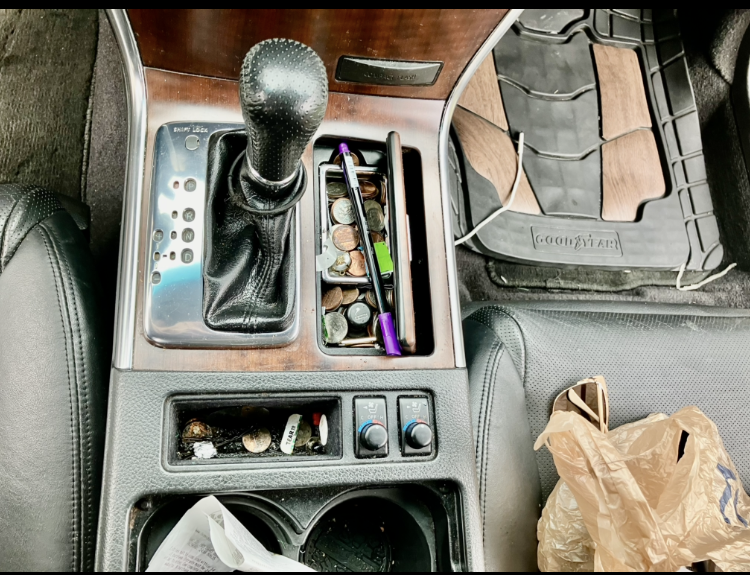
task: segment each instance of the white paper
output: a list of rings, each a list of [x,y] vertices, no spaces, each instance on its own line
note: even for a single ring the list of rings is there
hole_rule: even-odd
[[[166,538],[153,557],[147,569],[150,572],[162,571],[209,572],[230,572],[236,569],[247,572],[308,572],[313,570],[293,560],[267,551],[255,537],[212,495],[202,499],[186,513]]]
[[[316,271],[323,271],[331,267],[335,262],[338,257],[344,253],[336,248],[332,241],[332,237],[328,237],[324,243],[321,250],[321,254],[316,256]]]
[[[197,442],[193,445],[193,449],[195,458],[202,459],[208,459],[212,458],[216,456],[218,452],[212,442],[207,441],[205,442]]]
[[[323,414],[320,419],[319,426],[319,431],[320,435],[321,443],[324,447],[327,443],[329,430],[328,429],[327,418],[325,414]]]
[[[216,505],[220,505],[215,497],[208,497],[201,500],[189,510],[185,514],[163,542],[149,563],[147,571],[152,572],[166,571],[171,572],[230,572],[234,569],[226,565],[218,558],[211,540],[206,514],[219,511]]]
[[[283,453],[291,455],[294,449],[299,428],[302,417],[300,414],[292,414],[288,419],[280,444],[280,448]]]

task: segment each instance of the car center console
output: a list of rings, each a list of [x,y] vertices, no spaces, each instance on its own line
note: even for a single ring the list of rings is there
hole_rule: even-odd
[[[270,550],[303,561],[317,570],[481,570],[483,566],[481,519],[453,255],[450,206],[445,180],[447,139],[453,107],[477,65],[517,16],[516,11],[391,10],[374,17],[359,10],[183,10],[171,11],[113,10],[108,13],[124,59],[129,97],[130,137],[121,251],[115,359],[112,372],[97,562],[101,570],[143,570],[175,522],[202,495],[215,494]],[[357,159],[356,175],[368,197],[368,219],[374,242],[386,245],[394,267],[382,276],[403,354],[392,358],[383,352],[367,268],[357,268],[361,238],[344,208],[338,143],[345,141]],[[265,81],[263,74],[279,68],[276,51],[313,49],[306,67],[312,92],[301,95],[303,82]],[[295,120],[289,93],[309,103],[319,80],[328,86],[317,123],[308,121],[316,106],[308,104]],[[253,47],[257,69],[242,68],[243,57]],[[334,337],[332,313],[347,332]],[[274,133],[269,116],[289,123]]]

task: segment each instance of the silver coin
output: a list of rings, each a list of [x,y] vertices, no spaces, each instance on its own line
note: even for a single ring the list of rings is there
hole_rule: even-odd
[[[375,337],[376,341],[381,344],[383,343],[382,331],[379,320],[379,314],[375,313],[373,317],[372,321],[368,326],[368,335]]]
[[[259,428],[259,429],[243,435],[242,440],[243,445],[250,453],[261,453],[267,450],[270,445],[272,440],[270,432],[267,428]]]
[[[341,224],[352,224],[355,220],[354,208],[349,198],[340,198],[333,203],[331,210],[332,217],[335,222]]]
[[[312,434],[312,430],[310,424],[303,420],[299,424],[297,435],[295,442],[295,447],[300,447],[308,443],[311,438]]]
[[[381,232],[385,227],[385,221],[384,214],[382,209],[378,203],[377,207],[374,207],[366,211],[367,225],[370,231]]]
[[[351,264],[351,257],[347,251],[338,256],[336,260],[330,269],[335,272],[340,274],[346,272]]]
[[[326,186],[326,191],[329,198],[334,199],[345,197],[348,195],[348,190],[344,182],[335,182],[329,182]]]
[[[336,344],[342,341],[346,336],[348,332],[348,323],[345,317],[340,313],[335,312],[326,314],[323,318],[324,326],[324,338],[327,344]]]
[[[378,209],[382,211],[382,208],[378,201],[372,200],[368,200],[364,202],[364,211],[367,212],[371,209]]]

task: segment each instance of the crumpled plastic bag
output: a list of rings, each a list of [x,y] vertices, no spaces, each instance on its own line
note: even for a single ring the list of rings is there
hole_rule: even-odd
[[[675,571],[696,562],[711,560],[721,569],[727,571],[750,571],[750,497],[745,493],[738,473],[725,449],[715,424],[696,407],[687,407],[669,417],[663,414],[654,414],[641,421],[621,426],[605,435],[579,415],[571,412],[555,412],[534,446],[536,450],[546,445],[553,455],[560,479],[548,500],[538,524],[538,565],[541,571]],[[681,439],[684,443],[684,453],[679,457]]]

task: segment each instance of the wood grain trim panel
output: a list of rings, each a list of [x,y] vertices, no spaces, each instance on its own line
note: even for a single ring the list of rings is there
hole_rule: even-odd
[[[144,336],[143,327],[144,273],[149,247],[146,225],[141,230],[141,252],[138,264],[138,290],[133,368],[138,370],[215,371],[298,371],[436,369],[455,367],[452,332],[438,159],[438,132],[444,106],[444,101],[388,98],[331,93],[326,116],[316,136],[342,136],[384,141],[392,129],[400,133],[403,146],[419,150],[422,162],[430,282],[435,349],[431,356],[407,356],[397,359],[368,356],[328,356],[318,347],[316,327],[318,323],[315,260],[315,221],[312,177],[308,179],[308,188],[299,205],[301,212],[301,317],[299,338],[289,346],[278,348],[201,350],[189,349],[167,349],[154,346]],[[241,122],[237,82],[146,69],[148,127],[142,222],[148,221],[154,141],[158,128],[165,123],[179,121],[214,121]],[[302,158],[309,175],[313,173],[312,150],[310,146]],[[407,194],[416,192],[407,188]]]
[[[515,147],[509,136],[498,127],[479,116],[457,105],[453,118],[453,125],[456,130],[464,152],[473,168],[495,186],[502,205],[507,205],[516,175],[517,167],[517,157]],[[530,214],[540,214],[541,210],[524,171],[511,211]]]
[[[664,177],[657,147],[653,134],[650,130],[643,129],[625,135],[602,145],[602,174],[603,178],[602,219],[608,221],[635,221],[638,208],[643,201],[662,197],[666,190]]]
[[[209,10],[187,9],[129,9],[128,13],[139,47],[144,66],[197,75],[230,79],[238,78],[242,60],[249,49],[259,41],[276,37],[290,38],[307,44],[321,56],[328,73],[330,91],[396,97],[435,99],[446,99],[470,60],[507,13],[508,9],[377,9],[215,9]],[[441,61],[445,63],[437,82],[431,86],[378,86],[335,81],[335,70],[341,55],[388,59]]]
[[[597,44],[593,44],[601,101],[601,113],[602,133],[603,139],[610,140],[640,128],[648,128],[652,126],[641,69],[637,55],[634,50]]]
[[[492,52],[491,51],[481,64],[469,82],[464,92],[459,100],[458,105],[480,116],[506,131],[509,129],[501,95]]]

